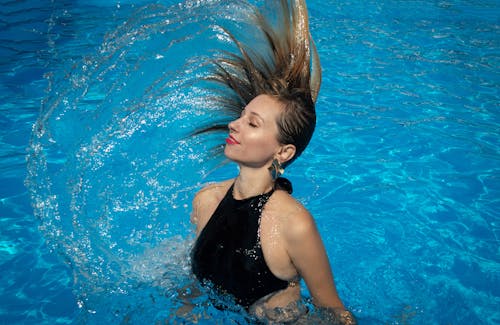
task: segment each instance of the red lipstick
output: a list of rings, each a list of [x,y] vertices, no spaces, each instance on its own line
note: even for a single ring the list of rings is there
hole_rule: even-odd
[[[226,139],[227,140],[225,140],[227,144],[232,145],[239,144],[239,142],[234,139],[230,134]]]

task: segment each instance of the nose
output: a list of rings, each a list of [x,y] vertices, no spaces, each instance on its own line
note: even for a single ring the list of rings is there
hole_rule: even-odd
[[[238,124],[239,119],[235,119],[237,120],[232,120],[234,121],[229,122],[228,126],[229,130],[233,132],[237,132]]]

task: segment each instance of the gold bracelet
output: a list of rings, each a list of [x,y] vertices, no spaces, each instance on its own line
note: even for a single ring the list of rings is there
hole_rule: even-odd
[[[357,323],[353,315],[350,311],[346,310],[342,310],[344,311],[340,311],[338,315],[339,315],[339,319],[343,325],[356,325]]]

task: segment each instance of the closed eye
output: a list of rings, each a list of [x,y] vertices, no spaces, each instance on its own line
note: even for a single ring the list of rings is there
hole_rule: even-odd
[[[256,128],[260,126],[260,125],[259,121],[263,119],[257,113],[253,112],[251,112],[247,115],[246,109],[241,110],[241,114],[240,118],[247,116],[246,119],[248,119],[248,125],[253,128]]]

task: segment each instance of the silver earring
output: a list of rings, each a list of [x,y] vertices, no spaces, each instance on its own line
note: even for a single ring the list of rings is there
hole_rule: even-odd
[[[271,166],[268,168],[270,172],[273,179],[274,180],[275,180],[281,176],[284,172],[284,169],[282,165],[279,161],[277,158],[273,159]]]

